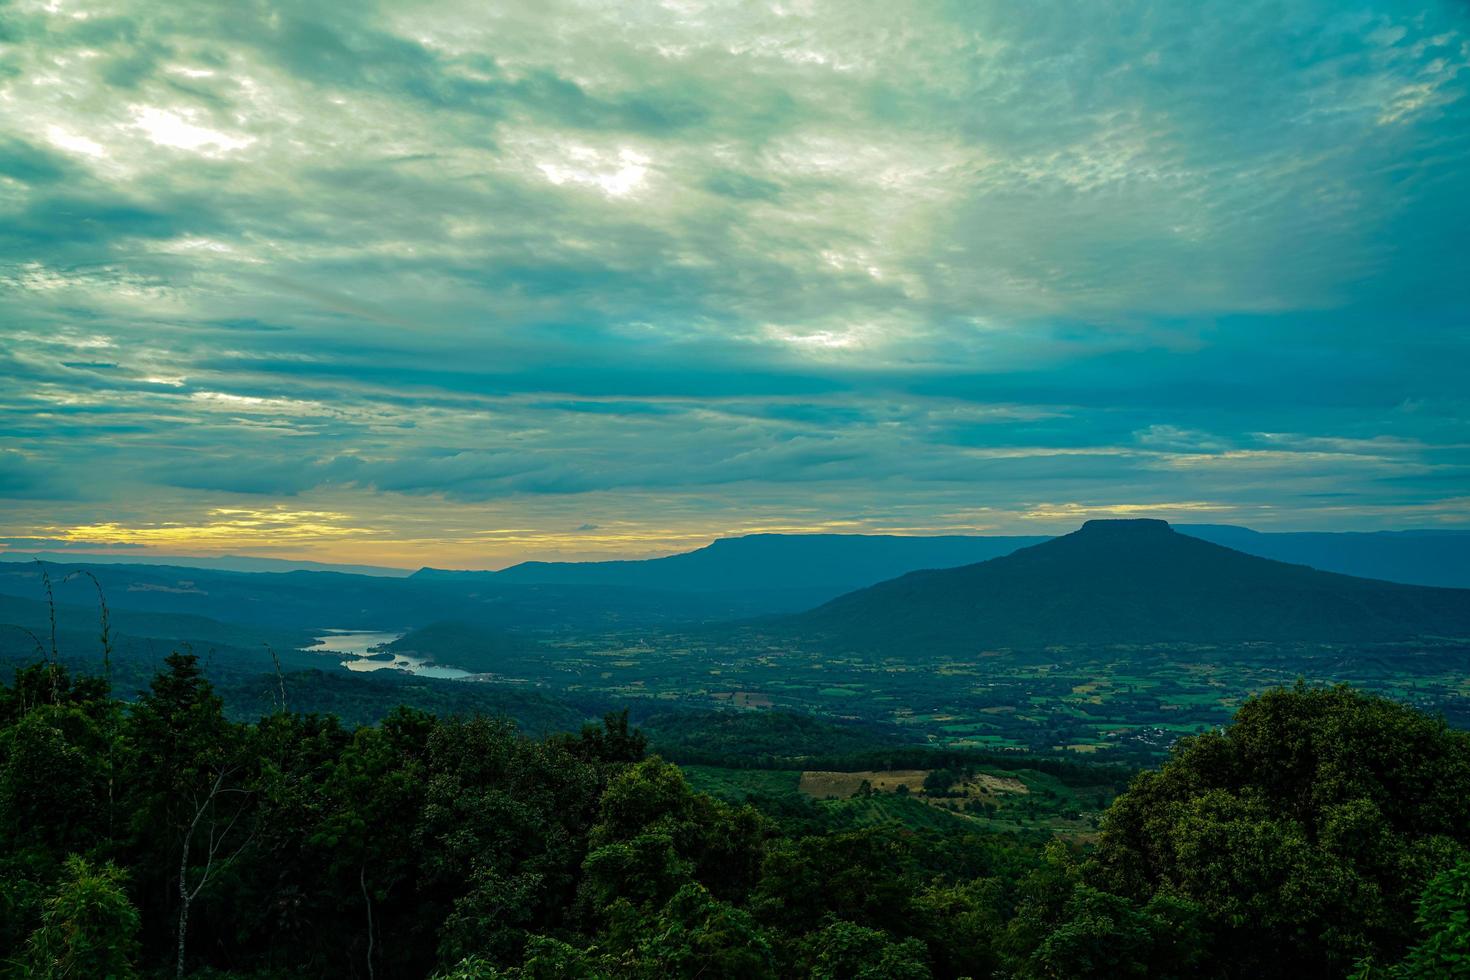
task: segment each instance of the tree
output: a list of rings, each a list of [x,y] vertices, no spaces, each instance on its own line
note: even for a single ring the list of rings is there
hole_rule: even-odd
[[[560,940],[543,936],[535,936],[528,941],[525,959],[521,965],[507,968],[502,968],[480,956],[472,956],[461,961],[448,972],[435,975],[435,980],[608,980],[616,967],[594,951],[584,951]]]
[[[1403,964],[1403,975],[1412,978],[1470,978],[1470,862],[1462,861],[1454,867],[1443,872],[1430,881],[1419,901],[1417,920],[1424,936],[1409,952]]]
[[[843,920],[835,920],[802,942],[805,973],[815,980],[928,980],[931,976],[924,943],[912,938],[897,942],[883,932]]]
[[[1441,980],[1463,980],[1470,977],[1470,861],[1464,861],[1432,878],[1418,901],[1417,921],[1422,936],[1400,963],[1382,970],[1370,959],[1363,961],[1353,975],[1353,980]]]
[[[990,977],[999,970],[1001,940],[1011,907],[1007,892],[1013,878],[1008,874],[1004,876],[979,877],[953,884],[933,882],[914,899],[918,930],[928,947],[935,973],[942,976],[973,977]]]
[[[1156,896],[1141,910],[1123,898],[1080,883],[1073,891],[1062,913],[1061,920],[1048,934],[1030,958],[1022,974],[1059,980],[1081,980],[1085,978],[1183,978],[1197,975],[1198,936],[1193,927],[1195,908],[1166,896]]]
[[[94,719],[77,706],[44,704],[30,710],[11,726],[0,731],[0,834],[10,847],[36,849],[58,855],[94,848],[105,833],[107,786],[105,737]]]
[[[1470,827],[1463,802],[1470,797],[1470,736],[1404,706],[1343,687],[1313,690],[1300,685],[1249,700],[1228,729],[1182,740],[1160,771],[1142,773],[1106,814],[1096,858],[1083,873],[1087,883],[1144,907],[1156,895],[1175,896],[1199,908],[1212,959],[1220,968],[1261,976],[1342,975],[1364,956],[1397,956],[1413,940],[1413,901],[1432,875],[1470,854]]]
[[[28,941],[26,963],[28,975],[47,980],[76,977],[122,980],[136,976],[134,964],[138,949],[139,915],[124,891],[125,874],[110,862],[96,868],[75,854],[67,859],[62,879],[53,895],[46,901],[42,923]]]
[[[439,722],[429,736],[425,762],[425,797],[416,836],[421,850],[421,881],[429,897],[448,906],[438,945],[440,960],[451,963],[476,953],[506,965],[517,962],[529,936],[561,927],[572,906],[601,781],[599,767],[575,758],[559,746],[525,738],[507,720],[476,718],[464,722]]]
[[[145,928],[145,945],[159,950],[165,943],[163,923],[174,919],[173,944],[176,972],[181,976],[185,966],[187,931],[192,908],[224,864],[234,861],[248,839],[248,822],[241,822],[249,799],[247,763],[256,761],[245,745],[241,732],[225,720],[221,703],[200,670],[194,654],[175,652],[165,659],[165,669],[155,675],[148,690],[133,707],[123,733],[132,750],[125,766],[126,805],[131,814],[131,860],[141,871],[139,892]]]
[[[919,881],[912,837],[884,827],[774,842],[767,854],[759,883],[752,898],[752,906],[762,923],[800,933],[815,931],[832,916],[885,932],[902,933],[918,918],[912,905]]]
[[[654,980],[658,978],[683,978],[703,980],[759,980],[776,976],[771,942],[747,911],[715,899],[702,885],[691,883],[682,888],[655,918],[642,928],[636,945],[637,963],[634,975]]]
[[[397,954],[411,954],[411,930],[394,916],[403,907],[388,903],[395,893],[411,908],[414,872],[414,838],[424,803],[428,738],[435,725],[433,717],[401,707],[386,718],[380,728],[360,728],[340,751],[312,802],[321,808],[319,822],[308,831],[309,844],[320,851],[328,873],[337,881],[332,894],[361,898],[362,958],[369,979],[375,976],[378,961],[385,961],[393,973],[409,971],[409,962]],[[391,948],[384,948],[384,937],[392,935],[397,939]],[[297,794],[290,794],[284,800],[287,808]]]
[[[937,796],[948,795],[955,784],[962,778],[960,773],[948,768],[941,768],[930,771],[923,780],[923,788],[926,794]]]
[[[574,757],[583,761],[611,765],[629,764],[643,760],[647,746],[647,739],[640,731],[629,728],[629,712],[625,709],[620,712],[607,712],[601,725],[584,725],[578,736],[555,736],[550,740],[552,744],[562,748]]]
[[[595,904],[606,906],[614,895],[636,896],[642,904],[663,904],[688,880],[696,880],[718,898],[728,900],[742,900],[759,876],[766,826],[753,807],[734,808],[691,790],[680,768],[654,756],[624,769],[610,781],[599,802],[598,821],[589,834],[588,888]]]
[[[182,979],[186,965],[186,943],[190,909],[217,873],[226,865],[234,861],[249,842],[236,829],[247,810],[250,791],[226,782],[233,774],[233,769],[221,768],[203,793],[192,797],[194,813],[185,831],[179,850],[178,890],[179,902],[177,941],[176,976]],[[196,845],[202,854],[195,858]]]

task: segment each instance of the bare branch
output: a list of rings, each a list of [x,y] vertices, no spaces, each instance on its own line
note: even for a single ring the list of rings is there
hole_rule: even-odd
[[[283,714],[287,709],[286,692],[285,688],[281,662],[273,646],[267,643],[265,646],[272,659],[274,665],[279,691],[279,709]]]
[[[57,703],[59,697],[58,692],[58,666],[59,656],[56,635],[56,614],[54,596],[50,577],[44,562],[36,557],[35,562],[40,571],[45,592],[49,615],[50,631],[50,667],[52,694],[52,704]]]
[[[103,652],[104,677],[110,691],[111,685],[111,668],[110,663],[112,648],[110,629],[110,613],[103,588],[95,575],[89,569],[81,569],[69,573],[63,580],[63,584],[78,576],[84,576],[91,580],[98,594],[100,613],[100,636]]]
[[[180,912],[179,916],[176,975],[181,978],[184,973],[186,950],[186,933],[189,913],[192,903],[203,891],[216,872],[233,862],[253,840],[254,832],[248,835],[225,860],[216,863],[216,858],[247,808],[246,803],[242,801],[222,831],[215,817],[218,801],[226,795],[239,794],[248,798],[254,791],[224,785],[226,778],[235,770],[226,766],[219,769],[207,793],[201,801],[197,794],[192,797],[195,812],[184,837],[180,855],[179,880]],[[207,813],[210,817],[204,864],[197,882],[191,889],[189,885],[189,858],[194,837]]]

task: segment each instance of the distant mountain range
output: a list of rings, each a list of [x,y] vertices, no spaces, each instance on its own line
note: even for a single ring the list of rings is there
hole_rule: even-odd
[[[527,562],[494,573],[423,569],[406,578],[322,570],[252,571],[116,562],[113,556],[58,555],[65,563],[48,563],[58,604],[58,627],[91,648],[96,628],[96,596],[89,581],[67,575],[85,567],[99,577],[121,634],[250,650],[257,660],[263,631],[286,643],[324,628],[406,630],[450,622],[459,630],[422,633],[412,641],[442,659],[478,646],[501,656],[520,653],[464,631],[578,632],[721,621],[812,611],[790,622],[833,636],[895,641],[923,636],[965,647],[978,637],[995,644],[1133,640],[1140,618],[1158,622],[1158,636],[1243,636],[1237,613],[1265,640],[1312,636],[1357,638],[1451,629],[1463,593],[1417,590],[1333,576],[1302,577],[1308,570],[1250,557],[1242,552],[1363,576],[1437,585],[1470,585],[1470,532],[1261,534],[1245,528],[1097,522],[1068,537],[817,535],[760,534],[720,540],[691,552],[647,560],[574,563]],[[0,609],[0,623],[40,624],[41,576],[33,561],[0,560],[0,594],[26,601]],[[1133,528],[1120,550],[1100,548],[1055,581],[1034,566],[1038,559],[1108,535],[1109,528]],[[1149,540],[1137,529],[1160,529],[1171,548],[1142,562]],[[28,637],[0,630],[0,648],[27,652]],[[935,575],[930,597],[899,602],[895,598]],[[1226,576],[1221,553],[1236,563]]]
[[[206,557],[108,553],[100,554],[67,551],[55,552],[8,552],[0,552],[0,562],[30,562],[37,560],[61,564],[85,564],[89,565],[112,564],[162,566],[251,573],[262,572],[320,571],[394,578],[409,577],[412,569],[371,565],[322,563],[313,561],[230,555]]]
[[[1055,645],[1275,642],[1377,642],[1431,636],[1470,638],[1470,590],[1420,587],[1352,577],[1256,557],[1174,531],[1166,522],[1154,520],[1088,521],[1079,531],[990,561],[952,569],[919,571],[843,596],[809,612],[777,620],[778,628],[805,637],[820,636],[846,647],[892,652],[979,652],[988,648],[1038,648]]]
[[[1428,530],[1353,532],[1262,532],[1232,525],[1178,525],[1179,532],[1260,557],[1309,566],[1326,571],[1407,584],[1461,588],[1470,588],[1470,530]]]
[[[651,559],[578,562],[523,562],[498,571],[457,571],[423,568],[413,578],[527,584],[596,584],[686,592],[798,593],[813,604],[915,570],[957,567],[1009,554],[1020,548],[1051,540],[1050,536],[911,536],[820,534],[759,534],[721,539],[694,551]],[[1427,530],[1386,532],[1260,532],[1231,525],[1178,525],[1179,532],[1250,554],[1345,574],[1410,584],[1470,588],[1470,531]]]
[[[58,602],[95,610],[96,595],[89,580],[67,576],[84,568],[96,575],[113,610],[200,616],[223,622],[283,629],[319,630],[325,628],[397,630],[453,619],[493,628],[568,629],[582,630],[658,622],[738,618],[770,611],[770,607],[715,594],[668,593],[620,586],[550,585],[414,578],[398,579],[328,572],[246,573],[149,565],[46,564]],[[33,562],[0,563],[0,594],[35,600],[44,598],[40,572]]]
[[[652,559],[585,562],[524,562],[499,571],[463,572],[425,568],[414,574],[413,580],[476,581],[499,584],[600,585],[677,592],[745,594],[763,599],[760,605],[791,610],[810,607],[837,595],[918,569],[953,567],[991,559],[1048,539],[1043,536],[915,536],[815,534],[756,534],[717,540],[695,551]]]

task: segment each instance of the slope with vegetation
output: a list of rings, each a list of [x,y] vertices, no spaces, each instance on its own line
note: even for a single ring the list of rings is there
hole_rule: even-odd
[[[872,794],[862,806],[823,808],[815,802],[764,809],[695,792],[678,767],[646,753],[645,739],[617,715],[575,734],[534,739],[491,717],[445,719],[403,708],[373,727],[348,728],[332,717],[272,711],[251,724],[230,721],[192,656],[176,653],[133,705],[113,700],[104,682],[39,663],[0,688],[0,958],[11,976],[150,976],[542,978],[979,977],[1147,977],[1454,976],[1470,955],[1463,905],[1470,868],[1470,736],[1405,707],[1344,688],[1277,690],[1248,702],[1230,728],[1183,740],[1160,771],[1143,773],[1105,812],[1098,840],[994,832],[894,794]],[[924,782],[924,792],[946,793],[968,778],[956,771]],[[910,807],[931,811],[932,822],[907,819]]]

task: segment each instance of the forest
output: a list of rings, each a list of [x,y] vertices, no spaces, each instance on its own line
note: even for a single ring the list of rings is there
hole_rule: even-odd
[[[106,680],[43,661],[20,670],[0,690],[0,962],[9,977],[126,977],[753,978],[1390,977],[1464,976],[1470,968],[1470,736],[1412,708],[1344,686],[1277,688],[1245,701],[1230,725],[1179,740],[1159,769],[1138,772],[1103,814],[1098,833],[1071,837],[948,826],[855,825],[817,806],[774,808],[702,794],[619,713],[574,733],[532,737],[504,718],[396,709],[378,724],[348,727],[334,716],[288,712],[282,699],[255,722],[232,721],[193,654],[174,653],[135,700],[117,698]]]

